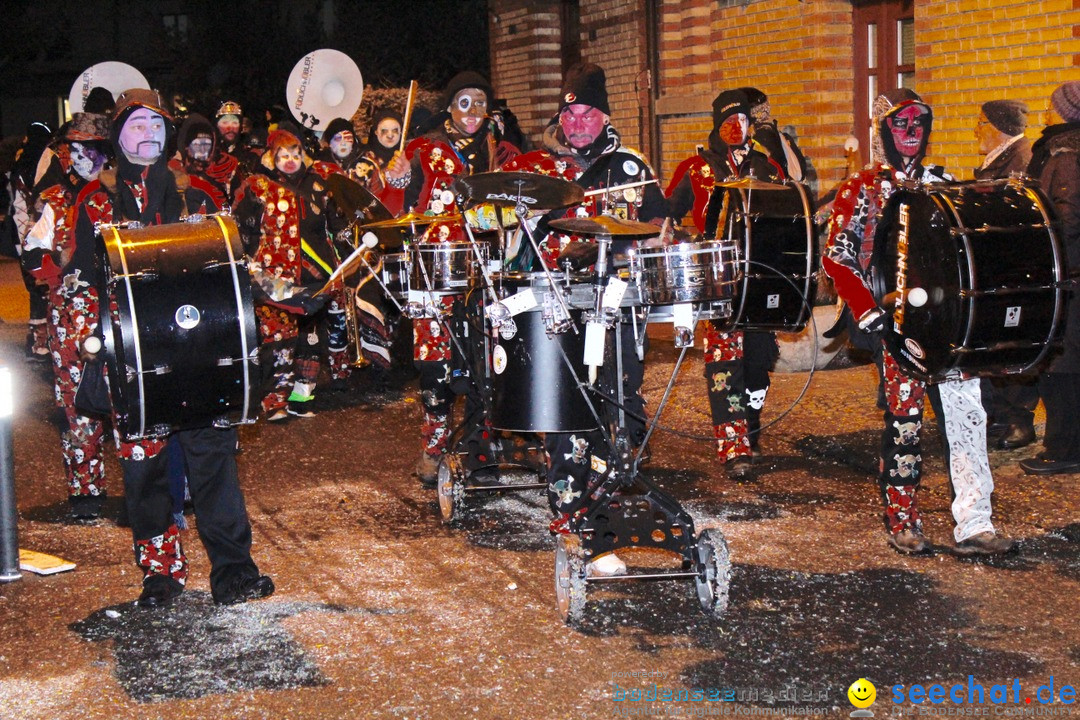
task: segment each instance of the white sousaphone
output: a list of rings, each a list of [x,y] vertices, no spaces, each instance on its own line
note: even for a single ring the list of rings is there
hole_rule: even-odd
[[[347,54],[331,49],[320,49],[305,55],[294,67],[289,76],[286,89],[286,99],[289,110],[297,121],[303,126],[318,131],[323,129],[336,117],[351,119],[360,105],[364,89],[362,75],[355,62]]]
[[[114,98],[129,89],[137,88],[150,89],[150,85],[142,73],[131,65],[115,61],[107,61],[93,65],[82,72],[76,79],[69,94],[69,113],[82,112],[88,95],[94,87],[103,87],[111,92]]]

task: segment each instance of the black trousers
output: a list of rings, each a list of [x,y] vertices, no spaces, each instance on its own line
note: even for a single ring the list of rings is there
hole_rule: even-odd
[[[189,488],[196,518],[197,530],[211,563],[210,589],[225,588],[238,577],[258,576],[258,569],[250,555],[252,533],[244,499],[239,487],[236,462],[237,434],[235,429],[200,428],[175,432],[169,439],[182,447],[187,463]],[[128,512],[134,539],[142,542],[165,533],[173,523],[166,453],[162,452],[151,458],[139,461],[121,459]]]
[[[1080,373],[1042,373],[1039,378],[1039,392],[1045,405],[1047,420],[1043,444],[1045,457],[1052,460],[1080,460]]]

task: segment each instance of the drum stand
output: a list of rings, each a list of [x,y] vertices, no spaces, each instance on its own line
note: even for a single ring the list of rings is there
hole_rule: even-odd
[[[611,343],[605,342],[603,368],[599,389],[578,379],[578,386],[584,394],[600,427],[606,429],[607,459],[593,458],[598,477],[586,487],[587,501],[567,519],[557,536],[555,558],[555,590],[559,612],[566,623],[580,623],[584,618],[588,584],[597,583],[650,580],[693,580],[701,607],[716,618],[724,615],[728,602],[731,566],[727,543],[719,529],[710,528],[697,535],[692,518],[675,499],[638,472],[638,465],[650,436],[656,426],[687,348],[684,346],[670,383],[638,453],[634,456],[627,428],[622,360],[622,309],[603,306],[603,294],[607,276],[607,251],[612,238],[599,235],[594,310],[586,316],[589,324],[603,326],[604,337],[614,335],[614,351]],[[615,576],[591,576],[587,565],[598,557],[625,548],[646,548],[665,551],[681,558],[681,568],[673,571],[639,572]],[[542,258],[539,247],[524,221],[525,209],[519,206],[518,215],[538,258]],[[548,268],[543,268],[554,290],[556,284]],[[590,395],[604,404],[599,413]],[[574,370],[564,352],[563,361]]]

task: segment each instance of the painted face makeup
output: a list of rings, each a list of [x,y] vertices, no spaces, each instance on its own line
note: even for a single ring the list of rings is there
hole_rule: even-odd
[[[126,157],[132,162],[139,164],[153,164],[163,152],[166,138],[165,120],[161,115],[141,106],[129,116],[120,132],[119,143]]]
[[[276,169],[286,175],[291,175],[299,171],[302,166],[302,151],[299,145],[283,146],[276,152],[274,160]]]
[[[735,113],[725,119],[718,130],[719,138],[730,146],[741,146],[746,142],[748,131],[748,119],[746,115],[741,113]]]
[[[223,138],[230,143],[236,140],[240,130],[240,119],[237,115],[227,114],[220,117],[217,122],[217,127]]]
[[[589,105],[579,104],[572,104],[561,111],[559,118],[559,124],[564,136],[573,148],[582,149],[592,144],[601,133],[607,121],[607,115],[598,109]]]
[[[92,145],[86,145],[73,141],[70,145],[70,157],[73,168],[78,175],[85,180],[91,180],[97,176],[105,162],[105,155]]]
[[[477,88],[464,88],[455,95],[449,108],[453,125],[461,132],[471,136],[480,130],[487,116],[488,100],[485,92]]]
[[[381,145],[386,148],[396,148],[400,141],[401,137],[401,125],[394,118],[385,118],[379,122],[376,128],[376,138]]]
[[[190,156],[196,160],[203,161],[208,161],[210,158],[210,154],[213,148],[213,139],[205,135],[201,135],[192,140],[188,145],[188,151]]]
[[[355,140],[352,131],[345,130],[334,135],[329,142],[329,146],[334,157],[339,159],[343,159],[349,156],[353,149]]]
[[[924,144],[926,125],[930,115],[921,107],[916,105],[906,107],[887,119],[892,136],[894,145],[898,153],[906,158],[913,158],[920,154]]]

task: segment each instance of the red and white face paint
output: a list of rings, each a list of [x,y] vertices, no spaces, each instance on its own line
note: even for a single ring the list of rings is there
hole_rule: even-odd
[[[217,121],[217,128],[222,137],[226,142],[231,143],[235,141],[239,133],[241,124],[239,116],[232,114],[227,114],[221,116]]]
[[[166,128],[163,116],[144,107],[138,107],[126,120],[119,136],[119,146],[130,162],[142,165],[151,165],[163,154],[166,137]]]
[[[207,135],[200,135],[189,142],[188,147],[189,155],[194,159],[200,161],[208,161],[213,147],[213,139]]]
[[[721,140],[729,146],[736,147],[741,146],[747,142],[749,121],[746,115],[741,113],[734,113],[726,118],[719,127],[718,134]]]
[[[343,130],[332,137],[329,142],[330,149],[335,158],[340,159],[344,159],[348,157],[352,151],[355,143],[354,135],[351,131]]]
[[[287,145],[278,149],[274,157],[275,168],[279,171],[286,175],[293,175],[301,169],[303,161],[301,145]]]
[[[487,116],[488,106],[487,94],[483,90],[476,88],[464,88],[455,95],[449,108],[453,124],[458,130],[467,135],[472,135],[479,131]]]
[[[564,136],[572,147],[579,149],[585,148],[592,144],[600,135],[609,117],[600,110],[592,106],[583,104],[572,104],[563,109],[559,117],[560,127]]]
[[[909,105],[890,117],[886,119],[891,133],[895,149],[902,157],[910,159],[919,156],[924,150],[926,125],[930,114],[920,105]]]

